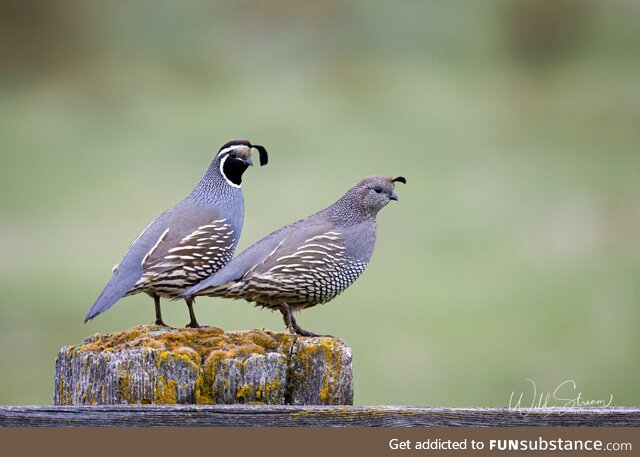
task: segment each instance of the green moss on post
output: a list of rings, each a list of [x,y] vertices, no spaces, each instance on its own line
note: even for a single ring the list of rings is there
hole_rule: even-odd
[[[124,332],[91,336],[80,345],[62,348],[56,360],[55,373],[54,405],[131,404],[313,404],[321,405],[352,404],[351,351],[339,340],[332,338],[307,338],[295,337],[288,334],[257,330],[226,333],[218,328],[192,329],[173,329],[155,326],[140,326]]]

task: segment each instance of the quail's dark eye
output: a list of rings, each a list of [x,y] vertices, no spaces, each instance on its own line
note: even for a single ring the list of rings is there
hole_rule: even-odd
[[[382,193],[383,191],[381,187],[379,186],[377,186],[372,189],[377,193]]]
[[[235,152],[230,152],[232,153],[229,153],[228,157],[232,159],[238,158],[237,157],[237,156]]]

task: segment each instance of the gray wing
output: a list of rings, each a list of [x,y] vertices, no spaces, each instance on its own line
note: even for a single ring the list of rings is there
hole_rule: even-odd
[[[211,211],[206,214],[199,214],[197,220],[190,219],[186,226],[181,220],[174,220],[140,261],[143,271],[130,293],[134,293],[141,290],[151,290],[161,295],[174,295],[178,292],[197,283],[217,271],[231,260],[240,235],[234,228],[232,222],[215,211]]]
[[[240,234],[239,224],[228,221],[214,208],[189,204],[183,202],[164,213],[148,226],[134,242],[124,256],[121,262],[116,268],[111,278],[85,318],[85,322],[110,308],[118,300],[127,294],[152,289],[156,286],[162,286],[164,291],[170,289],[159,281],[163,272],[176,275],[182,275],[178,271],[197,273],[199,279],[194,279],[192,284],[209,275],[213,268],[207,270],[205,262],[214,262],[230,259]],[[206,245],[216,247],[218,252],[214,255],[211,249],[201,249],[206,240]],[[174,277],[170,281],[180,282]]]
[[[272,233],[248,248],[213,275],[180,294],[177,298],[182,298],[192,295],[196,295],[203,290],[240,279],[250,270],[266,258],[270,256],[282,243],[282,242],[292,230],[292,226],[287,226]]]
[[[328,301],[346,288],[360,275],[366,266],[368,259],[356,259],[348,255],[343,230],[326,223],[311,224],[307,223],[291,226],[274,233],[245,251],[216,274],[194,287],[186,291],[184,295],[198,294],[241,298],[263,304],[267,304],[278,299],[283,299],[291,305],[300,304],[305,306]]]

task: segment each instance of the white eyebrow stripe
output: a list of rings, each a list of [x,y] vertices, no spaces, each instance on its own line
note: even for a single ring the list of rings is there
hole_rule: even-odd
[[[219,151],[217,155],[222,155],[238,149],[250,149],[248,145],[242,144],[236,144],[227,147]]]

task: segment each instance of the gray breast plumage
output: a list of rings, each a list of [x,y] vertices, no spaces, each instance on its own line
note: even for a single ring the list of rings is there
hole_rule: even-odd
[[[304,240],[294,251],[286,255],[278,256],[279,246],[287,244],[288,239],[284,238],[276,248],[262,261],[246,272],[241,280],[211,293],[215,295],[239,296],[263,306],[277,305],[283,299],[294,308],[305,308],[330,301],[352,284],[363,272],[368,262],[349,258],[340,233],[336,231],[329,231]]]

